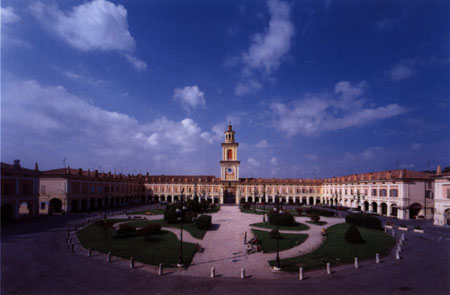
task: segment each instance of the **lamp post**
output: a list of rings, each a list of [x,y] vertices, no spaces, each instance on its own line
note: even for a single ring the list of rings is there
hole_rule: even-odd
[[[266,197],[265,184],[263,184],[263,223],[266,222],[265,215],[265,205]]]
[[[180,213],[180,247],[179,258],[178,262],[177,267],[181,268],[184,267],[183,254],[182,248],[183,238],[183,229],[184,215],[184,211],[188,209],[184,206],[185,203],[183,198],[183,194],[184,190],[183,189],[180,197],[181,199],[180,204],[181,208],[177,208],[176,211],[179,215]]]
[[[365,196],[364,194],[360,194],[360,193],[358,190],[357,192],[354,196],[353,194],[353,200],[356,200],[357,201],[357,205],[358,209],[361,209],[360,206],[361,208],[360,204],[361,200],[365,200]]]
[[[273,270],[280,271],[281,269],[279,254],[279,235],[280,237],[279,228],[279,215],[284,213],[280,209],[280,197],[278,194],[275,196],[276,206],[274,209],[274,210],[277,214],[276,213],[277,233],[277,248],[276,263]]]

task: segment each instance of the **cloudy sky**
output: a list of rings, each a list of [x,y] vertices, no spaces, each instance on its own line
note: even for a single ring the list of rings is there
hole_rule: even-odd
[[[2,0],[1,8],[1,161],[10,163],[17,158],[28,168],[38,161],[41,170],[62,167],[64,162],[72,167],[129,173],[219,175],[220,146],[227,123],[231,121],[240,145],[238,155],[241,165],[241,177],[327,177],[352,173],[401,168],[420,170],[450,165],[450,54],[449,21],[450,1],[322,1],[318,0],[300,1],[147,1],[143,0],[43,1]]]

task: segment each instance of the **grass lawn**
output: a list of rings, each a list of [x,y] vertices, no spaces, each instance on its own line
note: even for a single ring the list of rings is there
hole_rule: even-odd
[[[155,215],[162,214],[164,213],[164,209],[152,209],[150,210],[146,210],[136,211],[128,213],[130,215],[145,215],[147,213],[152,213],[148,215]]]
[[[137,261],[156,266],[162,263],[168,267],[175,267],[178,261],[180,242],[173,233],[166,231],[162,231],[161,234],[151,236],[147,238],[142,236],[138,236],[126,238],[112,238],[115,234],[113,230],[108,230],[106,239],[103,230],[94,224],[92,224],[77,232],[77,236],[84,248],[91,249],[105,253],[111,252],[113,255],[128,259],[132,256]],[[192,260],[196,250],[195,244],[183,242],[183,257],[186,264],[189,264]]]
[[[298,223],[297,221],[296,225],[292,226],[279,226],[279,230],[286,230],[299,231],[308,230],[309,228],[308,226],[302,223]],[[264,223],[258,223],[250,224],[250,226],[258,227],[262,228],[275,229],[277,228],[277,226],[270,223],[271,222],[266,222]]]
[[[136,227],[144,227],[149,224],[154,223],[160,223],[162,227],[180,228],[180,224],[169,224],[162,219],[160,220],[140,220],[130,221],[128,224],[132,225]],[[184,223],[183,225],[183,229],[187,231],[194,237],[201,240],[204,236],[206,234],[206,230],[204,230],[198,229],[194,223]]]
[[[284,271],[293,272],[297,272],[300,266],[307,270],[319,268],[324,268],[328,261],[333,265],[352,263],[357,256],[360,261],[366,259],[374,259],[377,252],[383,256],[388,254],[395,243],[395,239],[379,230],[375,230],[358,227],[362,237],[366,242],[363,244],[352,244],[345,241],[344,237],[346,230],[350,227],[346,223],[334,225],[326,230],[328,234],[325,242],[317,249],[312,252],[305,255],[284,259],[280,261]],[[274,260],[268,262],[272,267],[275,263]]]
[[[308,234],[287,234],[281,233],[282,239],[279,239],[279,250],[281,251],[289,249],[299,245],[305,241],[308,237]],[[264,253],[276,252],[277,243],[276,239],[270,237],[269,232],[257,230],[252,229],[252,231],[258,238],[261,242],[262,249]]]
[[[315,222],[311,221],[307,221],[305,222],[311,224],[321,226],[328,224],[326,223],[328,222],[322,221]]]
[[[256,210],[250,209],[245,209],[242,208],[239,210],[243,213],[255,214],[259,215],[263,215],[265,211],[257,209]],[[266,210],[266,215],[268,212],[268,210]]]

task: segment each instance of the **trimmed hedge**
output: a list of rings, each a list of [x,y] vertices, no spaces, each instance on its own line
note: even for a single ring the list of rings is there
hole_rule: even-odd
[[[274,239],[281,239],[283,238],[279,231],[277,230],[271,230],[269,234],[270,237]]]
[[[164,219],[167,223],[172,224],[177,222],[178,215],[176,212],[176,207],[173,205],[167,205],[164,212]]]
[[[327,217],[331,217],[335,216],[335,213],[332,211],[330,211],[322,209],[310,208],[311,209],[306,209],[305,212],[308,215],[317,214],[321,216]]]
[[[157,223],[152,223],[154,224],[150,224],[144,227],[144,228],[136,231],[137,235],[146,236],[158,234],[162,233],[161,232],[161,224]]]
[[[360,213],[351,213],[353,214],[348,214],[345,219],[347,223],[353,225],[367,228],[372,229],[383,230],[382,224],[381,220],[374,216],[366,214]]]
[[[208,230],[210,229],[212,224],[211,220],[212,220],[211,216],[207,215],[200,215],[196,220],[196,225],[198,229]]]
[[[119,228],[116,233],[116,237],[121,238],[127,238],[133,236],[136,232],[136,227],[130,225],[126,223],[125,224],[121,224],[120,223]]]
[[[277,215],[279,215],[278,220],[278,225],[283,226],[292,226],[296,224],[295,220],[293,216],[293,215],[286,211],[285,210],[283,214],[280,214],[276,211],[270,210],[268,214],[269,222],[272,224],[277,225]]]
[[[353,225],[351,225],[347,230],[345,233],[345,240],[350,243],[355,244],[362,244],[365,242],[360,233],[357,227]]]

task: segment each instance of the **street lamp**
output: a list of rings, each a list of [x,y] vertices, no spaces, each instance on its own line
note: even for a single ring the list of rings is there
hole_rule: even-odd
[[[180,197],[181,199],[180,203],[181,207],[176,209],[176,213],[180,215],[180,247],[179,258],[178,262],[177,267],[181,268],[184,267],[183,254],[182,250],[183,236],[183,229],[184,213],[187,209],[184,204],[185,204],[183,197],[183,193],[184,191],[183,189]]]
[[[277,248],[276,263],[273,270],[280,271],[281,269],[279,254],[279,235],[280,237],[279,228],[279,215],[285,213],[281,210],[280,209],[280,200],[279,202],[280,197],[278,194],[275,196],[276,206],[275,208],[274,206],[274,211],[276,212],[277,234]]]
[[[265,212],[265,205],[266,197],[265,184],[263,184],[263,223],[266,222],[265,215],[266,215]]]
[[[361,200],[365,200],[365,196],[364,194],[360,194],[360,193],[358,190],[356,194],[352,196],[354,198],[352,199],[357,201],[357,205],[358,209],[361,209],[360,206],[361,208],[360,204]]]

